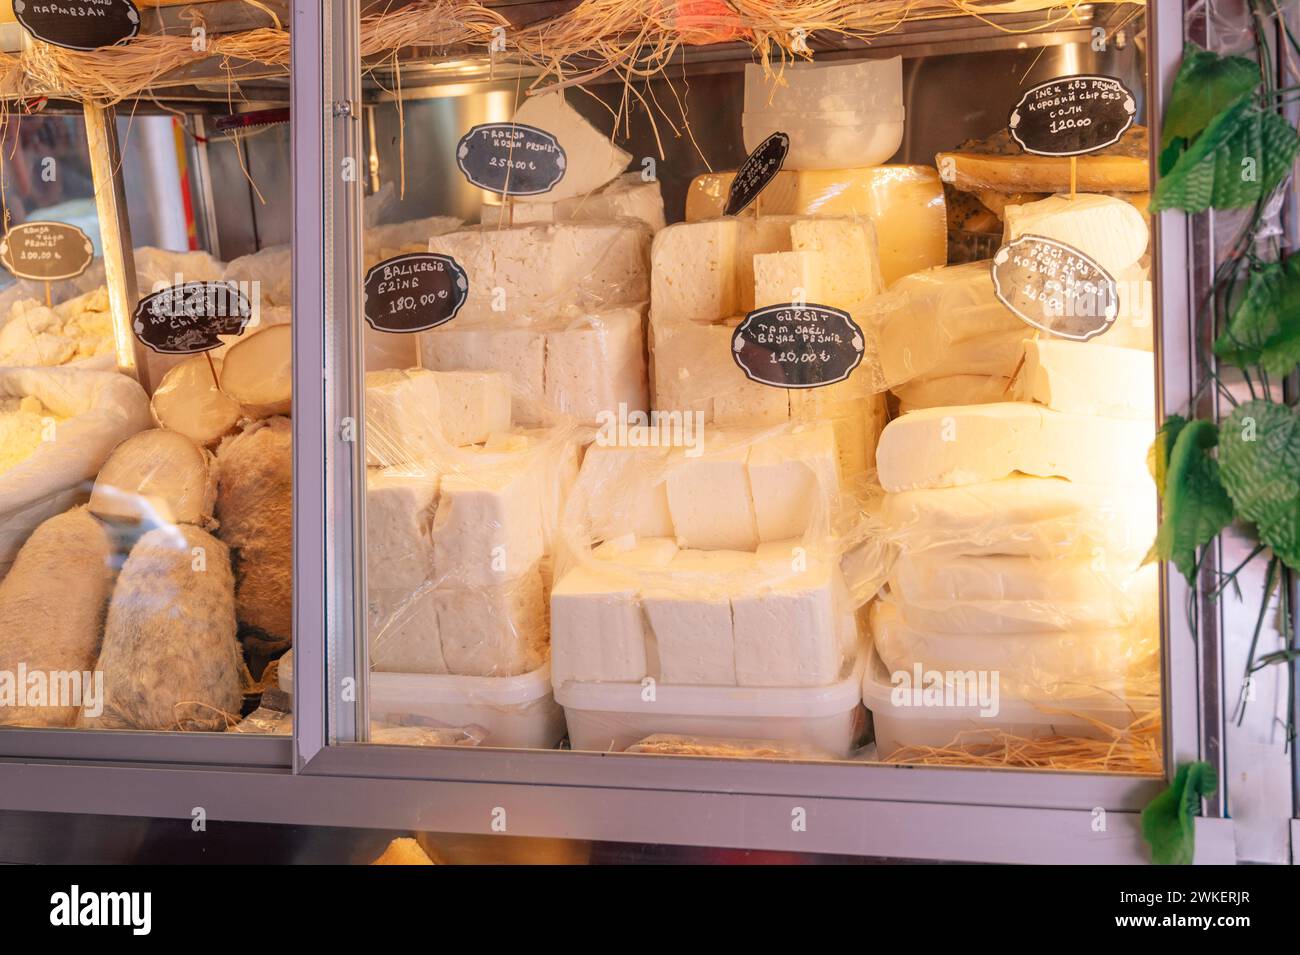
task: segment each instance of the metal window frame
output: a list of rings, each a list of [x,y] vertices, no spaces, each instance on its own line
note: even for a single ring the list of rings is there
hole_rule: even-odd
[[[365,172],[361,130],[357,0],[294,1],[292,40],[294,349],[294,543],[295,721],[293,739],[51,730],[13,731],[0,735],[0,808],[187,817],[197,804],[219,819],[779,849],[914,858],[1015,862],[1141,862],[1136,813],[1165,783],[1149,777],[824,763],[769,762],[569,752],[449,748],[429,750],[339,741],[364,738],[365,711],[364,604],[364,525],[359,489],[364,486],[364,431],[359,370],[361,185]],[[1166,769],[1217,747],[1217,723],[1200,712],[1201,687],[1217,685],[1217,674],[1206,672],[1181,608],[1194,594],[1168,567],[1162,581]],[[1183,406],[1191,395],[1193,275],[1188,219],[1166,212],[1155,223],[1154,273],[1160,410]],[[1183,11],[1148,4],[1148,98],[1152,143],[1159,143],[1159,117],[1183,44]],[[327,707],[326,687],[356,694],[346,705]],[[796,806],[809,820],[802,832],[790,824]],[[352,178],[343,178],[343,160],[352,158]]]

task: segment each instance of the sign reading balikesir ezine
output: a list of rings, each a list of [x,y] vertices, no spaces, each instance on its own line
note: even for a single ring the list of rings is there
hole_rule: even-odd
[[[457,149],[457,165],[468,181],[475,186],[505,196],[527,196],[543,194],[552,190],[566,174],[568,157],[555,136],[540,128],[513,122],[501,122],[473,126],[460,140]]]
[[[465,303],[468,295],[468,280],[466,272],[453,257],[432,253],[408,253],[382,261],[367,271],[364,287],[365,296],[364,311],[365,319],[375,330],[398,333],[410,333],[428,330],[449,322]]]
[[[36,39],[68,49],[90,51],[112,46],[136,36],[140,23],[139,11],[132,0],[12,0],[16,20]]]
[[[1026,91],[1011,112],[1008,123],[1009,132],[1027,153],[1051,156],[1077,156],[1097,151],[1117,142],[1134,121],[1136,105],[1133,95],[1118,78],[1099,75],[1084,74],[1059,78],[1033,87]]]
[[[218,336],[241,334],[252,317],[252,306],[235,282],[219,281],[194,281],[168,287],[153,293],[140,300],[134,311],[133,331],[144,344],[157,353],[181,355],[202,353],[223,344]]]
[[[789,150],[790,140],[786,133],[774,132],[765,139],[746,159],[733,178],[723,215],[736,215],[754,201],[781,169]]]
[[[72,278],[83,273],[93,260],[94,251],[91,239],[75,225],[50,221],[35,221],[15,225],[0,241],[0,263],[17,277],[35,280],[54,281]]]
[[[750,380],[781,388],[815,388],[845,380],[861,362],[865,347],[862,331],[846,311],[818,304],[779,304],[751,311],[732,334],[732,354],[736,363]]]
[[[1042,236],[1024,235],[1000,248],[993,259],[992,274],[996,297],[1026,323],[1050,334],[1077,341],[1087,341],[1108,331],[1118,315],[1118,289],[1115,279],[1093,259],[1069,245]]]

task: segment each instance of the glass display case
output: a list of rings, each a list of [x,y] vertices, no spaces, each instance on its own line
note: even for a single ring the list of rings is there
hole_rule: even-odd
[[[0,711],[0,808],[293,824],[970,861],[1144,862],[1137,815],[1188,761],[1208,761],[1224,781],[1198,821],[1198,860],[1287,861],[1296,766],[1272,732],[1293,701],[1279,684],[1243,715],[1232,708],[1239,654],[1260,630],[1211,590],[1250,549],[1230,533],[1206,550],[1193,587],[1173,565],[1148,559],[1161,511],[1147,453],[1168,414],[1221,409],[1197,387],[1207,352],[1194,316],[1230,235],[1227,220],[1149,210],[1170,87],[1186,41],[1232,49],[1242,20],[1184,15],[1180,4],[928,4],[891,21],[887,4],[842,4],[831,23],[800,26],[798,5],[740,14],[727,5],[544,3],[215,3],[143,8],[139,37],[114,50],[54,54],[10,25],[11,62],[49,63],[68,88],[37,104],[34,85],[9,83],[6,224],[83,216],[97,258],[77,277],[1,290],[0,357],[14,436],[36,436],[0,477],[0,498],[14,490],[0,590],[0,671],[85,675],[84,698]],[[85,133],[84,175],[53,193],[38,186],[39,150]],[[115,59],[137,88],[116,93],[84,71],[142,42],[169,68]],[[65,410],[34,381],[49,374],[62,392],[97,380],[85,408]],[[22,468],[59,486],[22,498]],[[80,295],[103,299],[93,321],[66,305]]]

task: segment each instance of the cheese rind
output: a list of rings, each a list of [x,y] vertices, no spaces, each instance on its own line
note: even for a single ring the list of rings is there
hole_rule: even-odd
[[[1152,422],[1101,418],[1057,412],[1023,401],[948,408],[932,408],[912,412],[891,422],[881,435],[876,458],[880,482],[887,492],[965,485],[997,480],[1019,473],[1043,477],[1060,477],[1083,483],[1149,488],[1152,480],[1146,469],[1146,453],[1155,433]]]
[[[1025,362],[1015,384],[1018,400],[1036,402],[1054,410],[1078,414],[1155,420],[1155,374],[1153,354],[1139,349],[1113,347],[1095,342],[1086,343],[1049,339],[1025,341]]]

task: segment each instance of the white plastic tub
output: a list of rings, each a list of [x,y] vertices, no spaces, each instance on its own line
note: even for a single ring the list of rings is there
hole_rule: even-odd
[[[552,694],[549,662],[534,671],[513,677],[476,677],[452,675],[374,672],[370,674],[370,715],[372,722],[476,729],[484,734],[481,746],[553,749],[565,736],[564,712]]]
[[[862,693],[865,706],[871,712],[879,758],[886,758],[900,748],[913,745],[941,747],[954,743],[960,735],[963,745],[991,741],[998,732],[1029,738],[1064,736],[1087,738],[1105,738],[1104,730],[1088,722],[1089,718],[1110,726],[1122,728],[1151,713],[1158,701],[1151,699],[1122,700],[1101,695],[1080,699],[1037,704],[1000,693],[995,715],[982,715],[980,705],[951,706],[896,705],[893,699],[894,688],[888,672],[873,649],[863,675]]]
[[[777,131],[790,135],[790,147],[783,168],[798,170],[845,168],[877,165],[886,162],[901,146],[904,129],[901,57],[887,60],[870,60],[847,63],[796,63],[769,74],[757,63],[746,66],[744,111],[742,126],[746,149],[751,152],[768,136]]]
[[[556,690],[556,698],[564,708],[573,750],[620,751],[653,734],[673,734],[697,737],[783,741],[847,756],[858,742],[865,724],[865,711],[861,703],[861,688],[866,657],[860,653],[853,668],[837,683],[822,687],[770,688],[656,685],[650,700],[650,689],[639,684],[568,681]]]

